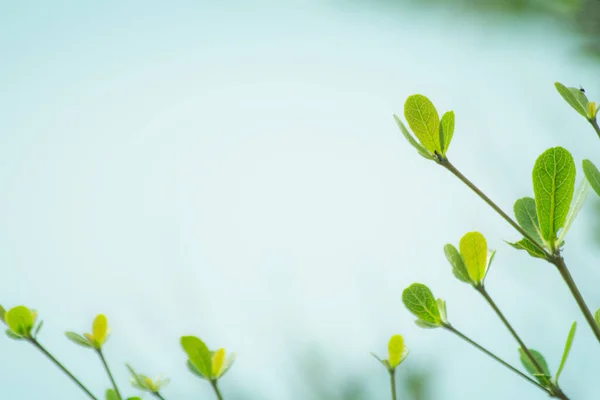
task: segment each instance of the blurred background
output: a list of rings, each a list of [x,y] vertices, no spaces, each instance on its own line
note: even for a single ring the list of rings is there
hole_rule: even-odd
[[[456,113],[456,132],[448,155],[457,167],[508,212],[517,198],[532,195],[530,172],[536,157],[548,147],[560,145],[570,149],[579,167],[583,157],[600,162],[600,143],[591,128],[555,91],[553,82],[585,87],[590,100],[600,100],[600,2],[595,0],[431,1],[369,0],[239,1],[0,1],[0,263],[0,303],[7,308],[23,303],[37,310],[45,322],[39,339],[98,395],[110,386],[95,355],[65,340],[63,331],[87,332],[96,313],[107,314],[112,334],[105,353],[123,391],[133,396],[124,362],[149,375],[166,374],[172,382],[163,392],[166,399],[212,398],[211,387],[188,373],[178,337],[193,333],[212,347],[237,352],[237,362],[220,384],[226,400],[353,400],[389,398],[388,376],[368,352],[385,356],[388,337],[402,333],[411,355],[397,371],[399,399],[543,399],[545,394],[446,332],[419,329],[401,302],[401,290],[413,282],[423,282],[446,301],[451,323],[513,364],[519,365],[515,342],[475,291],[454,279],[443,253],[444,243],[455,243],[468,231],[480,230],[498,252],[486,287],[529,346],[545,354],[554,373],[572,320],[580,324],[561,382],[572,399],[594,399],[600,349],[555,269],[505,245],[519,236],[449,173],[419,157],[402,137],[391,116],[402,113],[405,97],[418,92],[430,97],[441,113],[451,109]],[[4,399],[84,399],[84,395],[32,346],[0,337],[0,373]],[[599,307],[600,203],[591,194],[566,240],[565,258],[589,306]]]

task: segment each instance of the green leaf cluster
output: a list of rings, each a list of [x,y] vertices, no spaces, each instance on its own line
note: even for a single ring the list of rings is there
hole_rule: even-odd
[[[99,351],[108,338],[108,325],[106,316],[102,314],[98,314],[95,318],[92,324],[92,333],[85,333],[81,335],[71,331],[65,332],[66,337],[74,343],[87,348],[92,348]]]
[[[397,334],[391,337],[388,342],[388,359],[382,359],[377,356],[373,353],[370,354],[379,361],[389,372],[393,373],[398,366],[407,358],[408,354],[408,350],[404,343],[404,339],[401,335]]]
[[[402,296],[402,300],[406,308],[414,315],[418,318],[414,323],[423,328],[435,328],[444,326],[447,322],[445,302],[440,299],[436,300],[431,291],[426,285],[419,283],[414,283],[403,290]]]
[[[221,348],[215,351],[210,351],[203,341],[194,336],[183,336],[180,340],[183,350],[188,355],[187,365],[189,370],[195,375],[203,379],[211,381],[215,381],[222,377],[231,367],[235,359],[233,352],[229,357],[225,357],[225,350]]]
[[[37,322],[37,312],[26,307],[26,306],[21,305],[12,308],[7,311],[0,305],[0,319],[7,327],[5,332],[8,337],[15,340],[31,339],[35,339],[43,325],[43,321]]]
[[[600,108],[600,106],[596,106],[595,102],[590,102],[583,90],[572,87],[567,87],[559,82],[555,82],[555,86],[558,92],[569,105],[582,116],[588,120],[593,120],[595,119]]]
[[[485,237],[480,232],[469,232],[462,237],[459,243],[460,252],[451,244],[444,245],[444,252],[448,261],[451,265],[454,276],[461,281],[476,286],[484,285],[483,282],[495,255],[495,251],[489,251]]]
[[[414,138],[401,120],[394,114],[394,118],[404,136],[420,155],[429,160],[436,160],[445,158],[446,153],[449,147],[454,132],[455,122],[454,111],[449,111],[443,114],[441,120],[437,111],[433,103],[425,96],[420,94],[416,94],[408,97],[404,105],[404,115],[408,124],[414,135]]]

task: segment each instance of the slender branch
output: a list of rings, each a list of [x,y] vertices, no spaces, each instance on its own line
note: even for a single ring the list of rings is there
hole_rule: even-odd
[[[217,381],[215,380],[210,380],[211,386],[212,386],[214,391],[216,395],[218,400],[223,400],[223,398],[219,390],[217,385]]]
[[[102,362],[111,382],[119,400],[123,399],[122,398],[122,397],[108,365],[101,349],[97,349],[97,352]]]
[[[78,385],[80,389],[84,391],[88,396],[90,398],[94,400],[98,400],[74,375],[68,370],[50,353],[34,338],[30,338],[29,341],[38,349],[57,366],[66,374],[70,377],[73,382]]]
[[[569,288],[579,307],[591,328],[598,341],[600,342],[600,327],[596,322],[590,310],[584,300],[566,265],[562,256],[558,255],[553,262],[557,268],[563,279]]]
[[[539,374],[546,374],[539,363],[519,336],[500,310],[487,291],[482,285],[475,286],[475,288],[486,300],[502,321],[525,354]],[[552,382],[549,382],[552,392],[556,394],[553,397],[565,400],[568,400],[568,398],[557,385]]]
[[[390,369],[392,370],[389,370],[390,377],[391,395],[392,400],[396,400],[397,399],[396,390],[395,371],[395,369]]]
[[[596,118],[591,118],[593,119],[588,119],[588,120],[596,132],[599,138],[600,138],[600,126],[599,126]]]
[[[468,343],[472,345],[507,368],[532,384],[536,386],[548,394],[552,395],[549,390],[534,380],[517,369],[483,347],[468,337],[463,334],[451,325],[445,323],[444,328],[449,331],[456,335]]]
[[[469,180],[457,169],[451,163],[448,159],[444,158],[439,160],[437,162],[452,173],[464,183],[489,205],[504,219],[537,248],[541,251],[549,258],[551,257],[547,250],[526,232],[509,216],[475,185]]]

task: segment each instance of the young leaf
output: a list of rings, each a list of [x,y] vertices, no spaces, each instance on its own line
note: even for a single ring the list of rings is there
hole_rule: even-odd
[[[435,326],[439,325],[441,321],[437,303],[432,293],[428,287],[419,283],[413,283],[402,292],[402,300],[407,309],[422,321]]]
[[[204,380],[210,379],[205,376],[194,366],[189,359],[188,359],[186,363],[188,370],[193,374],[202,379],[206,379]]]
[[[594,315],[594,319],[598,326],[600,326],[600,308],[597,310],[596,311]]]
[[[575,191],[574,198],[566,218],[564,226],[561,231],[556,242],[560,243],[562,242],[571,225],[575,219],[583,204],[587,196],[589,188],[589,182],[585,179],[583,179],[578,186],[577,190]]]
[[[513,210],[518,223],[525,232],[540,244],[543,244],[540,234],[538,219],[537,217],[535,199],[528,197],[520,198],[514,203]]]
[[[405,103],[404,110],[405,117],[411,129],[417,138],[426,149],[431,153],[436,152],[441,155],[441,150],[439,130],[439,116],[434,106],[428,98],[420,94],[416,94],[408,97]]]
[[[34,324],[34,320],[32,312],[27,307],[23,306],[17,306],[7,311],[5,315],[5,321],[9,329],[14,333],[21,336],[27,336],[29,335]]]
[[[462,237],[459,243],[460,255],[461,255],[470,278],[476,283],[480,283],[483,279],[485,275],[487,264],[487,246],[486,241],[482,234],[478,232],[469,232]]]
[[[589,183],[596,193],[600,196],[600,172],[593,163],[589,160],[585,159],[582,163],[582,168],[584,172],[585,176]]]
[[[24,339],[24,337],[16,334],[9,329],[7,329],[6,328],[5,333],[10,339],[16,340],[20,340]]]
[[[212,359],[211,354],[207,347],[199,338],[192,336],[183,336],[181,339],[181,344],[191,363],[202,375],[208,379],[212,379]]]
[[[444,299],[438,298],[436,301],[440,315],[440,319],[443,323],[447,323],[447,316],[446,303]]]
[[[93,347],[89,340],[74,332],[65,332],[66,337],[74,343],[84,347],[88,347],[89,348]]]
[[[0,322],[1,320],[4,324],[5,322],[5,315],[6,311],[0,304]]]
[[[523,239],[515,243],[509,242],[505,242],[515,248],[520,250],[524,250],[528,252],[530,256],[537,258],[546,259],[546,255],[528,240],[529,239]]]
[[[581,91],[575,88],[568,88],[558,82],[555,82],[555,86],[557,90],[567,103],[581,115],[587,118],[586,113],[586,108],[582,104],[579,97],[570,89],[575,89],[576,91],[581,93]]]
[[[388,360],[389,364],[392,369],[398,366],[402,360],[402,358],[405,349],[403,336],[399,335],[393,335],[390,339],[388,343]]]
[[[391,368],[390,367],[389,362],[387,360],[383,360],[381,359],[375,354],[371,352],[370,354],[377,360],[387,369]]]
[[[452,266],[452,272],[457,279],[463,282],[471,284],[474,282],[470,278],[463,260],[460,254],[456,248],[451,244],[446,244],[444,247],[444,252],[447,259]]]
[[[92,325],[92,333],[95,340],[98,344],[99,347],[105,342],[108,329],[107,320],[103,314],[98,314],[95,318]]]
[[[417,151],[421,156],[429,160],[433,160],[433,156],[419,143],[415,140],[403,123],[394,113],[394,118],[403,135],[407,140]]]
[[[120,400],[119,397],[116,392],[112,389],[107,389],[105,397],[106,400]]]
[[[573,322],[573,323],[568,334],[560,364],[556,373],[555,380],[554,378],[555,383],[558,383],[558,380],[563,368],[570,351],[575,333],[576,329],[576,322]]]
[[[523,349],[519,348],[520,359],[523,365],[527,371],[532,375],[538,378],[539,372],[535,366],[528,357]],[[544,357],[540,353],[535,350],[529,349],[529,351],[534,359],[536,360],[537,364],[541,367],[542,371],[547,377],[551,377],[547,363]]]
[[[555,147],[547,150],[539,156],[535,163],[532,175],[536,208],[540,229],[541,237],[554,248],[557,231],[563,227],[573,195],[575,176],[575,166],[571,154],[563,148]]]
[[[455,117],[453,111],[448,111],[442,116],[440,126],[440,136],[441,154],[444,155],[449,147],[454,131]]]

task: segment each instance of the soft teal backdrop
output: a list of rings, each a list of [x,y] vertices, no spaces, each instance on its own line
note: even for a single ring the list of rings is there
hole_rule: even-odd
[[[517,234],[451,175],[419,157],[400,135],[392,118],[411,93],[430,96],[440,111],[456,111],[456,131],[448,157],[507,211],[518,197],[532,195],[530,175],[534,159],[549,146],[567,146],[579,166],[582,158],[600,159],[600,144],[588,125],[554,92],[553,81],[585,86],[591,99],[600,100],[599,62],[583,54],[584,39],[556,20],[531,14],[488,14],[431,3],[308,1],[205,2],[201,1],[0,1],[0,301],[6,308],[22,303],[37,309],[45,324],[39,339],[98,394],[110,386],[94,354],[65,340],[64,330],[87,331],[96,312],[107,314],[113,332],[105,352],[123,390],[129,387],[124,361],[149,375],[164,373],[173,380],[163,394],[169,399],[211,399],[210,387],[189,374],[177,339],[184,334],[199,335],[212,348],[224,347],[237,353],[237,362],[221,384],[226,399],[309,400],[360,391],[370,400],[388,397],[387,374],[368,352],[384,353],[387,340],[392,333],[402,333],[411,352],[398,377],[428,371],[430,399],[543,399],[544,394],[447,333],[418,329],[400,301],[401,290],[414,281],[427,283],[437,296],[447,299],[450,320],[459,328],[517,365],[516,344],[474,291],[454,279],[441,248],[471,230],[480,230],[498,251],[487,287],[531,348],[544,352],[555,372],[571,321],[581,322],[562,380],[564,388],[575,399],[594,398],[600,351],[569,293],[552,267],[509,248],[502,240],[517,240]],[[76,387],[30,346],[0,337],[1,399],[84,399]],[[592,240],[595,199],[591,196],[567,238],[566,257],[583,294],[593,308],[600,306],[598,248]]]

